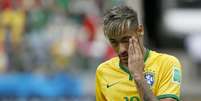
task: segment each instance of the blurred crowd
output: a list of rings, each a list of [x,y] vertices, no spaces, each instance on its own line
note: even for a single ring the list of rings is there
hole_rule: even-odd
[[[102,17],[104,9],[108,8],[119,3],[123,4],[123,0],[58,0],[0,0],[0,73],[13,72],[35,72],[50,73],[59,71],[72,71],[86,70],[89,68],[95,68],[102,61],[111,57],[115,55],[110,45],[108,45],[103,33],[101,26],[102,26]]]

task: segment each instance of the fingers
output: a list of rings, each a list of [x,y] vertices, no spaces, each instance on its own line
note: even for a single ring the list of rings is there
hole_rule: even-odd
[[[129,55],[134,55],[135,53],[134,46],[133,45],[133,41],[131,37],[129,40],[129,52],[128,50]]]
[[[141,55],[143,56],[143,50],[144,48],[142,42],[141,43],[138,37],[138,41],[140,48]]]
[[[137,39],[138,38],[133,37],[131,39],[130,37],[129,44],[129,50],[130,54],[136,55],[134,56],[137,58],[143,58],[142,52],[140,47],[139,42]]]
[[[135,53],[135,54],[138,59],[139,55],[139,47],[138,49],[139,46],[135,37],[133,37],[133,42]]]

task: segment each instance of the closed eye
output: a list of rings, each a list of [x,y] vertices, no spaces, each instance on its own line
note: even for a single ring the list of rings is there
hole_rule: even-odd
[[[125,39],[120,42],[126,43],[129,43],[129,39]]]
[[[122,38],[121,42],[125,43],[129,43],[129,39],[132,37],[128,36],[123,38]]]
[[[113,39],[111,39],[109,40],[111,44],[113,44],[117,43],[117,41]]]

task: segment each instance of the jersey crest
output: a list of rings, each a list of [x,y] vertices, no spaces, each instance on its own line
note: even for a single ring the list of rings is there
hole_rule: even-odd
[[[145,79],[150,86],[153,86],[154,82],[154,73],[148,72],[146,72],[145,75]]]

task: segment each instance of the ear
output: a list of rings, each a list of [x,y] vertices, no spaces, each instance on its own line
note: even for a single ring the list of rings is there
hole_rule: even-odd
[[[143,36],[144,34],[144,29],[143,25],[138,25],[137,31],[135,32],[137,32],[139,36]]]

